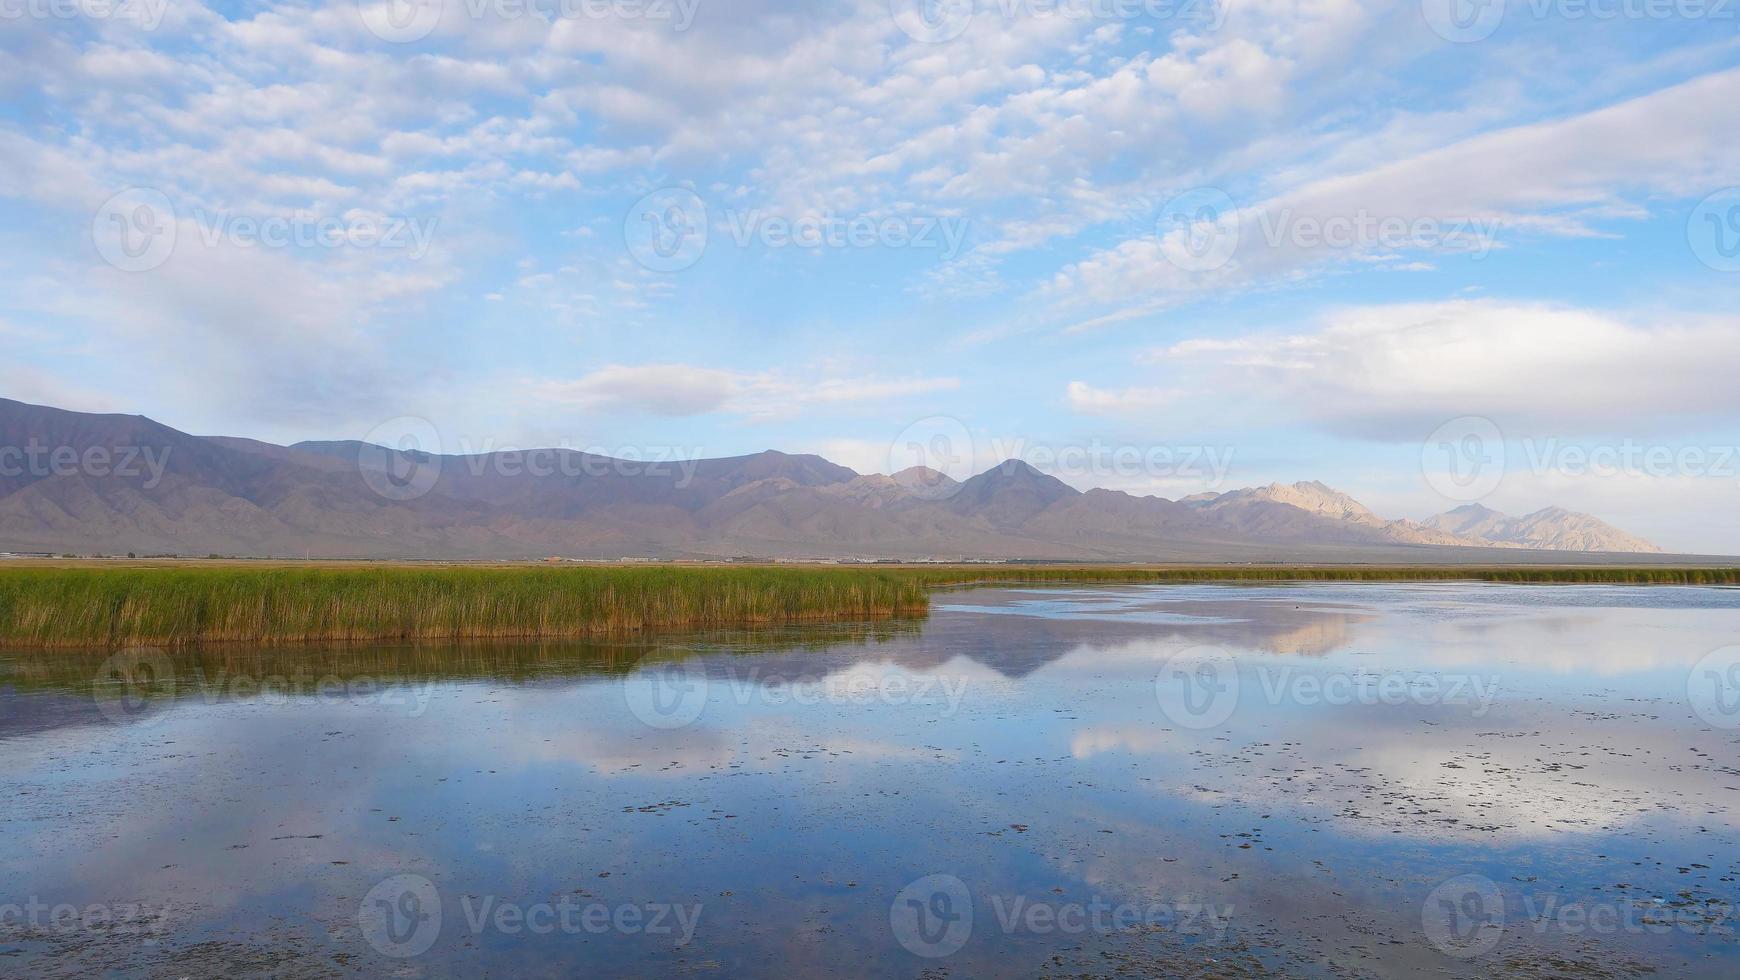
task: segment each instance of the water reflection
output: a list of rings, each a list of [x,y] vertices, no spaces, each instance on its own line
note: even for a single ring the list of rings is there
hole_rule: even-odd
[[[0,968],[33,974],[326,975],[334,973],[595,975],[1246,974],[1488,975],[1497,972],[1727,976],[1735,971],[1737,739],[1687,701],[1691,665],[1738,636],[1740,594],[1720,590],[1485,586],[1222,586],[974,591],[944,595],[927,621],[668,636],[657,641],[441,646],[2,655],[0,706]],[[27,911],[33,897],[49,907],[141,908],[148,931]],[[1200,673],[1202,650],[1223,651],[1225,668]],[[1170,692],[1206,680],[1193,702]],[[651,926],[692,920],[692,935]]]

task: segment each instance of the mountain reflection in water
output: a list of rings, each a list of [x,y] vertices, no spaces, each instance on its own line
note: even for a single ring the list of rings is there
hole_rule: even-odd
[[[938,595],[928,619],[671,635],[599,642],[0,653],[0,971],[53,975],[405,974],[788,975],[1441,975],[1732,976],[1740,964],[1732,926],[1740,845],[1737,730],[1687,696],[1698,666],[1740,636],[1740,592],[1716,589],[1306,584],[966,590]],[[565,906],[649,918],[534,932],[480,910]],[[150,930],[34,921],[28,900],[149,912]],[[1172,697],[1173,666],[1218,664],[1222,715]],[[384,888],[414,928],[400,944],[368,910]],[[688,938],[644,928],[655,908],[696,913]]]

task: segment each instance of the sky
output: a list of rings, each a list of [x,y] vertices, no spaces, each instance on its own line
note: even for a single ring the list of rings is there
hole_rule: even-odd
[[[0,0],[0,395],[67,408],[144,414],[185,431],[282,441],[351,438],[463,453],[550,445],[653,458],[812,451],[866,473],[924,463],[959,477],[1015,456],[1073,483],[1174,497],[1278,481],[1323,480],[1389,517],[1423,517],[1474,501],[1515,515],[1554,505],[1589,512],[1676,551],[1740,553],[1740,2],[1682,0],[399,0],[321,3],[202,3],[197,0]]]

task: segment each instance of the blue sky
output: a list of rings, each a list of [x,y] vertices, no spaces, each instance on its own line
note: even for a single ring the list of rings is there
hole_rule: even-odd
[[[189,431],[271,439],[436,437],[447,452],[550,444],[657,456],[812,450],[866,472],[926,462],[958,474],[1019,454],[1077,484],[1175,496],[1280,480],[1323,479],[1389,516],[1421,517],[1473,499],[1516,514],[1552,504],[1588,511],[1676,550],[1740,552],[1740,314],[1740,3],[1276,0],[968,0],[777,3],[770,0],[435,0],[318,4],[0,0],[0,340],[0,394],[72,408],[140,412]]]

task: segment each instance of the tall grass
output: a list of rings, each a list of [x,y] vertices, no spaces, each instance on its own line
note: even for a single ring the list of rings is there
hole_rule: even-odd
[[[1034,566],[740,566],[464,567],[368,566],[356,568],[224,565],[149,567],[20,566],[0,569],[0,646],[66,647],[377,640],[437,640],[596,636],[648,630],[863,619],[924,613],[930,589],[974,584],[1247,581],[1461,581],[1740,585],[1740,569],[1700,568],[1227,567],[1197,568]]]
[[[666,567],[546,568],[386,567],[382,568],[219,567],[33,568],[0,570],[0,643],[16,646],[78,646],[173,645],[196,642],[282,642],[583,636],[664,628],[870,618],[922,612],[926,607],[925,584],[891,570]]]

